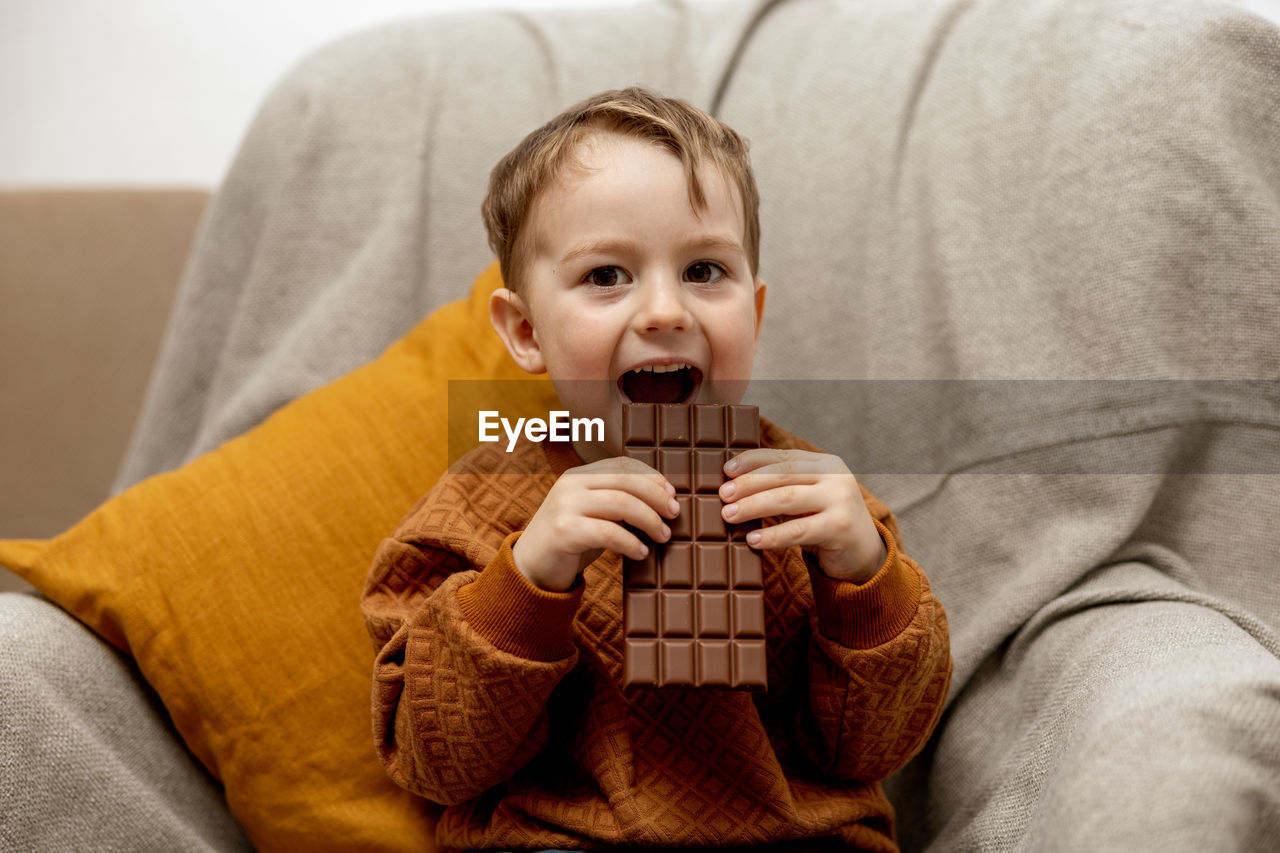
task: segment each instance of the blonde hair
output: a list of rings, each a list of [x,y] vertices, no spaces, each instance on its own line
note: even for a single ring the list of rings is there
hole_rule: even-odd
[[[593,132],[610,131],[660,144],[680,159],[683,166],[691,204],[695,210],[706,210],[706,197],[697,170],[703,162],[711,162],[738,191],[744,207],[744,247],[753,277],[758,269],[759,241],[759,195],[750,165],[747,142],[730,127],[685,101],[666,97],[642,87],[605,91],[574,105],[528,135],[493,168],[482,212],[490,246],[498,258],[506,287],[519,291],[528,238],[525,234],[528,215],[537,196],[561,176],[566,163],[581,142]]]

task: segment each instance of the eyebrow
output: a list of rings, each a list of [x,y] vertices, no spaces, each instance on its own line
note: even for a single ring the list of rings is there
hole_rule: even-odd
[[[637,254],[642,251],[642,247],[637,241],[605,239],[583,243],[570,250],[559,260],[563,264],[594,254]],[[712,250],[717,249],[744,252],[741,242],[731,236],[714,234],[692,240],[681,245],[681,251]]]

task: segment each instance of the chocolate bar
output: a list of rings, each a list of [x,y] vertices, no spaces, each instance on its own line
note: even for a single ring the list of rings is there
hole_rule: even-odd
[[[727,459],[760,443],[758,407],[742,405],[628,403],[623,407],[623,452],[656,468],[676,489],[680,515],[669,523],[673,534],[667,543],[653,543],[643,536],[650,550],[644,561],[624,560],[624,684],[628,686],[685,686],[758,689],[766,687],[765,622],[761,555],[744,541],[748,532],[759,527],[759,521],[728,525],[720,516],[724,504],[717,493],[724,480],[723,466]]]

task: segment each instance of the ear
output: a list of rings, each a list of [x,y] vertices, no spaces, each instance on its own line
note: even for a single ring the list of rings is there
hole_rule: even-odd
[[[539,374],[546,372],[545,362],[542,356],[526,303],[519,295],[506,288],[498,288],[492,295],[490,301],[490,321],[515,363],[528,373]]]
[[[766,293],[766,283],[757,277],[754,297],[755,301],[756,320],[755,327],[755,342],[758,343],[763,321]]]

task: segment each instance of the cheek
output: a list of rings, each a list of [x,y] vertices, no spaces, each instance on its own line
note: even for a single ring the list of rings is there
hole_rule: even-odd
[[[718,348],[726,361],[731,363],[736,368],[750,369],[756,349],[755,318],[754,309],[749,306],[744,309],[733,313],[731,321],[724,324],[718,332]]]
[[[589,323],[581,323],[574,326],[567,326],[556,330],[555,361],[561,375],[579,378],[600,378],[609,376],[613,355],[615,340],[609,336],[601,333],[599,328]]]

